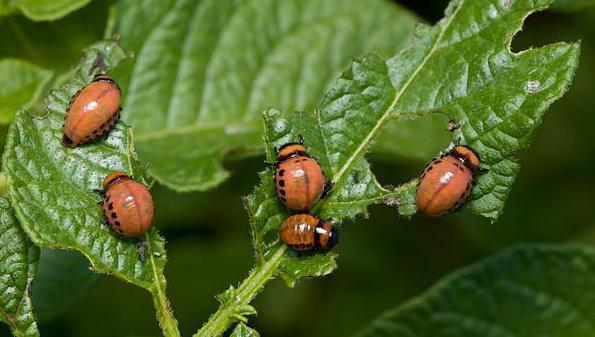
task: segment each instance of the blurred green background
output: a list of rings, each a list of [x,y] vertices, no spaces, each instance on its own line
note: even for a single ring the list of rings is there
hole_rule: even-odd
[[[371,208],[370,217],[344,226],[339,252],[339,269],[329,277],[302,282],[290,291],[277,279],[254,302],[259,314],[250,324],[267,337],[321,336],[348,336],[388,308],[418,294],[449,272],[518,242],[595,242],[595,218],[592,207],[595,187],[595,131],[595,9],[571,13],[545,12],[531,16],[513,42],[513,50],[518,51],[552,42],[582,40],[582,51],[579,69],[572,89],[550,109],[536,135],[530,150],[519,154],[523,166],[501,219],[495,224],[476,216],[460,214],[434,219],[417,216],[410,221],[397,219],[394,210],[384,207]],[[263,157],[225,164],[234,173],[231,179],[212,192],[178,194],[157,185],[153,190],[157,211],[157,223],[168,242],[169,261],[167,269],[168,292],[183,335],[191,335],[219,305],[213,296],[241,280],[251,267],[252,257],[246,217],[239,197],[251,191],[263,166]],[[41,316],[40,329],[45,337],[154,336],[160,335],[149,293],[111,277],[101,277],[95,284],[84,267],[76,271],[76,282],[88,284],[89,288],[58,316]],[[96,1],[64,18],[54,22],[34,23],[17,14],[0,18],[0,58],[11,57],[23,58],[43,67],[64,70],[76,63],[84,46],[102,38],[108,14],[109,1]],[[423,168],[424,162],[393,163],[371,155],[374,171],[381,181],[407,180]],[[432,24],[441,17],[447,1],[409,1],[398,1]],[[63,304],[59,293],[48,306]],[[0,336],[9,336],[8,329],[0,327]],[[39,272],[51,274],[52,267]],[[73,253],[69,258],[79,260]]]

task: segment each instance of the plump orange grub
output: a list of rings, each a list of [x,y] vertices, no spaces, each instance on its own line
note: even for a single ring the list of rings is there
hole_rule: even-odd
[[[316,251],[326,252],[333,248],[338,242],[339,231],[331,223],[323,221],[310,214],[296,214],[290,216],[282,223],[279,234],[280,240],[289,246],[293,250],[297,252],[309,253]]]
[[[419,179],[419,183],[417,188],[416,201],[418,207],[420,211],[429,216],[440,216],[454,211],[464,203],[470,194],[474,184],[475,174],[479,169],[480,165],[480,160],[476,153],[470,148],[465,146],[457,146],[445,155],[430,162],[425,169]]]
[[[119,118],[121,98],[120,88],[114,80],[104,75],[98,75],[86,86],[76,94],[70,102],[63,130],[63,145],[69,147],[76,147],[82,144],[91,142],[110,130],[115,124]]]
[[[277,195],[281,201],[286,205],[288,209],[299,211],[304,211],[310,209],[321,197],[325,189],[325,179],[323,171],[316,159],[310,156],[303,145],[299,143],[292,143],[284,146],[277,152],[277,159],[275,177]]]
[[[154,207],[151,195],[146,187],[142,184],[137,182],[124,172],[112,172],[103,180],[103,190],[105,197],[103,204],[103,209],[109,226],[113,231],[122,236],[129,238],[135,238],[139,237],[151,228],[154,215]]]

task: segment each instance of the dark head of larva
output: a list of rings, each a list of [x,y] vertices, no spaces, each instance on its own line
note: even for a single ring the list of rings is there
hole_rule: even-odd
[[[315,230],[315,240],[316,246],[320,251],[325,252],[330,251],[339,241],[339,230],[329,221],[324,221],[320,220]]]
[[[110,186],[119,181],[130,179],[131,179],[126,172],[119,171],[115,171],[106,176],[103,181],[103,188],[104,192],[108,190]]]
[[[474,173],[478,171],[480,167],[480,159],[478,154],[471,148],[467,146],[460,145],[453,148],[448,154],[452,156],[460,161]]]
[[[283,145],[277,152],[276,156],[278,161],[280,162],[292,157],[299,156],[308,156],[305,146],[301,143],[291,143]]]
[[[66,147],[72,148],[76,147],[76,143],[75,145],[71,138],[64,134],[62,140],[62,144]]]
[[[113,79],[105,74],[99,74],[95,75],[92,81],[93,82],[104,82],[109,83],[115,86],[116,86],[117,90],[121,92],[121,90],[117,82]]]

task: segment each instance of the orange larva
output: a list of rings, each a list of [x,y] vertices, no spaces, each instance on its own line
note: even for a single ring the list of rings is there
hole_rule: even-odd
[[[154,207],[151,195],[146,187],[142,184],[137,182],[133,179],[123,172],[113,172],[106,177],[103,182],[103,192],[105,196],[103,204],[103,208],[106,219],[109,226],[112,230],[123,237],[132,238],[138,238],[147,231],[151,227],[154,215]]]
[[[283,146],[277,153],[277,157],[275,177],[276,191],[279,198],[290,210],[303,211],[310,209],[322,196],[328,186],[325,182],[324,174],[321,167],[315,158],[311,157],[301,143],[291,143]]]
[[[63,130],[63,137],[62,142],[64,146],[71,147],[76,147],[82,144],[91,142],[101,136],[112,128],[119,118],[121,95],[120,89],[117,83],[112,79],[103,75],[98,75],[86,86],[76,94],[70,102]]]
[[[333,248],[338,242],[338,230],[330,222],[321,220],[310,214],[297,214],[289,216],[282,224],[279,233],[280,240],[289,246],[293,250],[297,252],[309,253],[316,251],[326,252]]]
[[[470,148],[466,146],[456,146],[445,155],[432,161],[425,169],[420,177],[417,189],[416,200],[417,205],[420,211],[429,216],[440,216],[454,211],[464,203],[470,194],[474,183],[475,174],[479,170],[480,164],[480,160],[477,154]]]

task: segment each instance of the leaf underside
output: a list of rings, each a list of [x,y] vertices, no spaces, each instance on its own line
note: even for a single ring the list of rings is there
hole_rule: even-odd
[[[49,1],[45,0],[9,0],[8,3],[0,3],[0,16],[8,15],[18,10],[20,11],[28,18],[35,21],[40,21],[55,20],[65,16],[74,11],[88,4],[91,0],[53,0]]]
[[[101,180],[112,171],[126,171],[141,182],[147,183],[144,168],[136,159],[131,140],[131,130],[121,122],[108,134],[94,143],[74,149],[65,148],[61,143],[63,124],[69,101],[77,91],[86,85],[99,70],[94,67],[98,62],[99,55],[107,70],[114,68],[125,56],[120,47],[111,42],[100,42],[85,50],[80,66],[72,79],[61,88],[53,90],[47,99],[47,110],[44,116],[36,116],[24,110],[18,113],[11,127],[3,160],[3,167],[9,180],[8,191],[18,218],[30,238],[39,246],[78,250],[90,260],[93,270],[103,273],[113,274],[127,281],[154,292],[159,285],[164,285],[163,272],[166,258],[163,240],[154,227],[145,237],[149,246],[148,257],[144,263],[140,261],[136,242],[117,238],[107,227],[102,225],[103,213],[100,205],[101,197],[93,191],[101,188]]]
[[[0,55],[7,58],[18,59],[29,62],[43,68],[55,71],[57,81],[66,72],[73,70],[73,65],[79,62],[81,50],[102,38],[107,18],[109,1],[94,1],[74,15],[69,15],[57,21],[33,22],[27,18],[17,14],[6,18],[0,18]],[[49,4],[56,1],[43,0]]]
[[[399,49],[412,36],[415,17],[398,6],[379,0],[285,0],[236,0],[170,1],[155,0],[140,2],[121,2],[115,31],[122,36],[123,47],[136,53],[136,62],[120,72],[126,95],[124,118],[135,127],[137,147],[140,157],[152,163],[150,172],[159,182],[180,191],[209,189],[224,181],[229,175],[220,162],[226,153],[237,150],[243,156],[262,154],[260,139],[262,131],[259,112],[273,105],[290,111],[313,109],[330,83],[354,55],[372,52],[387,56]]]
[[[3,262],[0,266],[0,320],[8,324],[15,337],[38,337],[39,335],[30,296],[30,287],[36,272],[39,253],[39,249],[33,245],[22,230],[7,199],[0,197],[0,258]]]
[[[442,281],[422,295],[405,304],[387,312],[360,333],[356,337],[398,337],[508,336],[595,337],[595,314],[592,309],[595,304],[592,287],[595,281],[595,249],[588,247],[565,245],[528,245],[510,249],[494,257],[453,274]]]
[[[453,133],[453,138],[472,147],[478,152],[487,171],[478,177],[466,210],[495,220],[501,212],[519,167],[514,155],[519,150],[527,147],[547,108],[567,90],[576,69],[579,48],[577,44],[558,43],[514,54],[509,49],[510,40],[527,15],[548,5],[550,1],[512,0],[452,1],[446,12],[446,17],[433,27],[420,27],[411,46],[386,62],[373,55],[354,61],[329,90],[316,111],[299,113],[269,109],[264,114],[267,160],[274,161],[274,148],[303,137],[309,153],[319,161],[327,177],[334,185],[326,199],[320,201],[311,211],[338,224],[366,213],[368,206],[378,203],[396,206],[401,215],[410,216],[416,213],[415,196],[417,179],[393,188],[385,188],[376,180],[365,157],[370,145],[389,120],[408,120],[439,112],[456,121],[461,127]],[[278,201],[272,179],[273,169],[261,172],[261,184],[247,200],[257,258],[263,259],[276,244],[278,228],[288,214]],[[335,269],[334,254],[318,255],[311,258],[298,258],[289,251],[283,276],[292,284],[300,277],[323,275]]]

